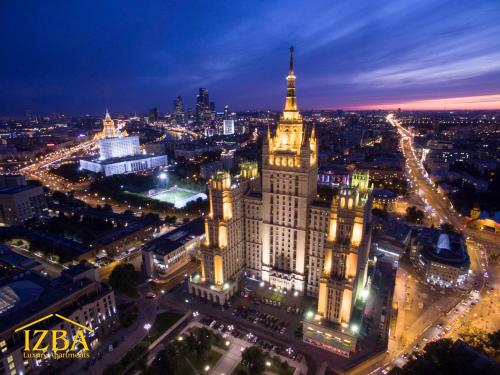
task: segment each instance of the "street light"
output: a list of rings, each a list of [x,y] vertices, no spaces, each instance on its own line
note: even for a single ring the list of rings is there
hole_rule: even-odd
[[[150,323],[146,323],[144,326],[144,329],[147,331],[148,341],[150,340],[150,330],[152,326]]]

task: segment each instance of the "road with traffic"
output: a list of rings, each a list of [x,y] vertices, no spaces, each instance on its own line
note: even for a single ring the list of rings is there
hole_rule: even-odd
[[[500,313],[495,304],[498,300],[497,290],[499,285],[500,275],[496,267],[488,264],[488,251],[498,251],[498,237],[487,233],[467,228],[465,220],[462,215],[456,212],[451,202],[446,195],[439,192],[429,177],[421,161],[417,158],[413,142],[413,134],[398,121],[391,113],[387,118],[388,122],[396,128],[401,138],[400,146],[405,158],[407,176],[413,189],[411,191],[419,197],[424,203],[426,213],[431,216],[434,225],[449,223],[463,232],[467,239],[467,246],[471,262],[471,272],[467,286],[468,290],[463,290],[455,297],[445,290],[441,291],[444,296],[427,308],[419,319],[410,326],[406,325],[404,321],[405,312],[403,308],[412,291],[408,284],[411,276],[402,269],[398,269],[394,298],[399,307],[396,334],[390,341],[387,360],[384,365],[374,370],[372,374],[384,374],[394,366],[404,366],[411,352],[422,349],[427,342],[445,337],[458,338],[457,333],[464,325],[464,321],[473,319],[481,314],[485,320],[500,321]],[[486,319],[486,312],[495,315]],[[488,328],[488,323],[484,322],[484,327]]]

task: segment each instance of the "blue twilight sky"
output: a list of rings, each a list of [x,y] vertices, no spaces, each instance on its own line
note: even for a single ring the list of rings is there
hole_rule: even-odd
[[[298,102],[301,109],[335,109],[436,99],[500,94],[500,0],[327,0],[321,1],[225,0],[135,0],[52,0],[40,1],[0,0],[0,116],[56,112],[75,114],[101,114],[108,105],[112,114],[142,112],[156,105],[162,112],[171,110],[173,97],[182,95],[188,107],[193,105],[197,87],[206,87],[218,110],[228,103],[233,110],[282,108],[289,46],[295,45]]]

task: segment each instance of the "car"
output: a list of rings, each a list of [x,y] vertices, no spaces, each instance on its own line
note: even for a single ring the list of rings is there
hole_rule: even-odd
[[[146,296],[147,298],[152,299],[156,298],[156,294],[152,292],[148,292]]]

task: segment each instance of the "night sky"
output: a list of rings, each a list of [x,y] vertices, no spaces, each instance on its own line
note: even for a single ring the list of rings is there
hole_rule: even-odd
[[[298,101],[300,109],[374,108],[407,104],[402,107],[448,109],[456,107],[477,108],[500,108],[500,0],[439,0],[259,1],[186,0],[130,1],[53,0],[41,1],[0,0],[0,116],[57,112],[72,114],[102,114],[107,106],[112,114],[144,112],[155,105],[162,112],[171,111],[173,97],[182,95],[187,106],[193,106],[198,86],[207,88],[219,111],[226,103],[234,110],[281,109],[284,100],[289,46],[295,46]]]

